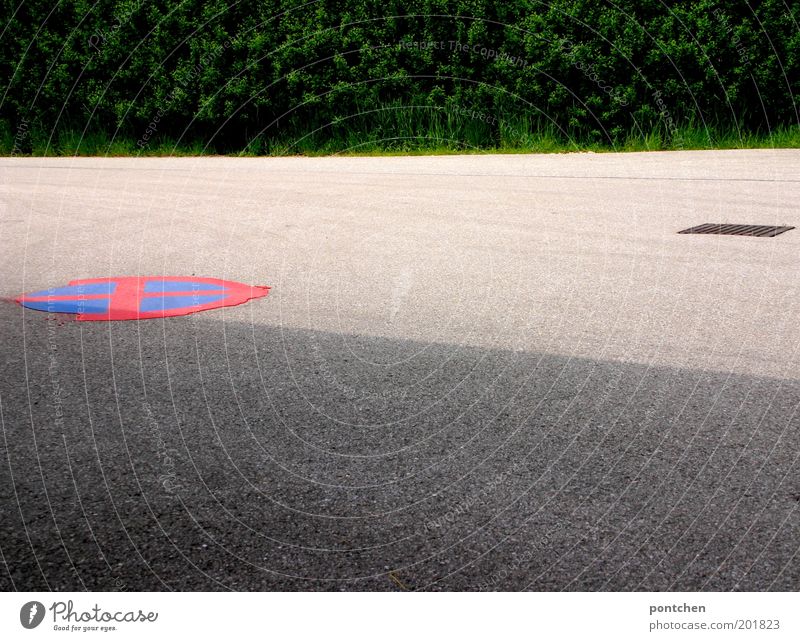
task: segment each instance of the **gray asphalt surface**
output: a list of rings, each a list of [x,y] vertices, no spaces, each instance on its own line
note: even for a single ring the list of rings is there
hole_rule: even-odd
[[[707,222],[800,225],[800,150],[599,155],[282,159],[0,159],[0,296],[11,297],[87,277],[194,274],[274,287],[268,297],[237,307],[166,320],[83,324],[1,302],[2,366],[0,373],[0,589],[200,590],[800,590],[800,229],[772,239],[677,235],[680,229]]]

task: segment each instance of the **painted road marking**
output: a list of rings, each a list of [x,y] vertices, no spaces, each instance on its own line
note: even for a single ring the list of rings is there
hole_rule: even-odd
[[[22,295],[15,299],[17,303],[29,309],[54,313],[76,314],[77,321],[106,321],[139,320],[185,315],[203,311],[242,304],[250,300],[266,296],[271,288],[264,286],[253,286],[231,281],[213,278],[170,276],[134,276],[70,281],[68,285]]]

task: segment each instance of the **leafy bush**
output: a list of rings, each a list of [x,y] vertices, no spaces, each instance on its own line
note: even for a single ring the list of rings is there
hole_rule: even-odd
[[[800,92],[800,4],[774,0],[751,4],[729,0],[696,0],[665,6],[660,0],[564,1],[413,0],[406,2],[363,0],[269,0],[154,2],[143,0],[75,0],[63,2],[0,0],[9,19],[0,39],[0,68],[7,83],[0,104],[0,139],[6,152],[80,153],[91,142],[93,153],[127,153],[163,147],[164,141],[217,152],[286,153],[372,149],[539,147],[560,143],[625,145],[636,139],[682,147],[681,132],[723,131],[742,138],[798,125],[797,96]]]

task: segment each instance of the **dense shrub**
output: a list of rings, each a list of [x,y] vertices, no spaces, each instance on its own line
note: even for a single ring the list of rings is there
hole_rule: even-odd
[[[614,142],[655,132],[668,139],[686,125],[750,132],[797,124],[800,87],[800,4],[774,0],[757,3],[705,0],[665,4],[657,0],[577,0],[488,2],[484,0],[318,0],[230,0],[151,2],[147,0],[73,0],[65,2],[1,0],[6,23],[0,39],[0,67],[5,80],[0,108],[5,146],[25,154],[38,144],[70,151],[86,134],[125,141],[133,152],[165,139],[221,151],[290,152],[325,148],[336,149],[382,139],[384,146],[410,147],[436,136],[466,146],[525,145],[534,136],[548,135],[587,142]]]

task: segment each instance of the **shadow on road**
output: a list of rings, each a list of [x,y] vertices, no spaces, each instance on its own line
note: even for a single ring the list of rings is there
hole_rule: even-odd
[[[443,344],[431,344],[226,322],[222,313],[139,323],[104,324],[61,322],[5,304],[0,311],[4,366],[0,383],[3,438],[0,442],[0,548],[6,569],[0,572],[0,589],[363,590],[435,589],[800,590],[800,485],[797,461],[800,446],[798,382]]]

